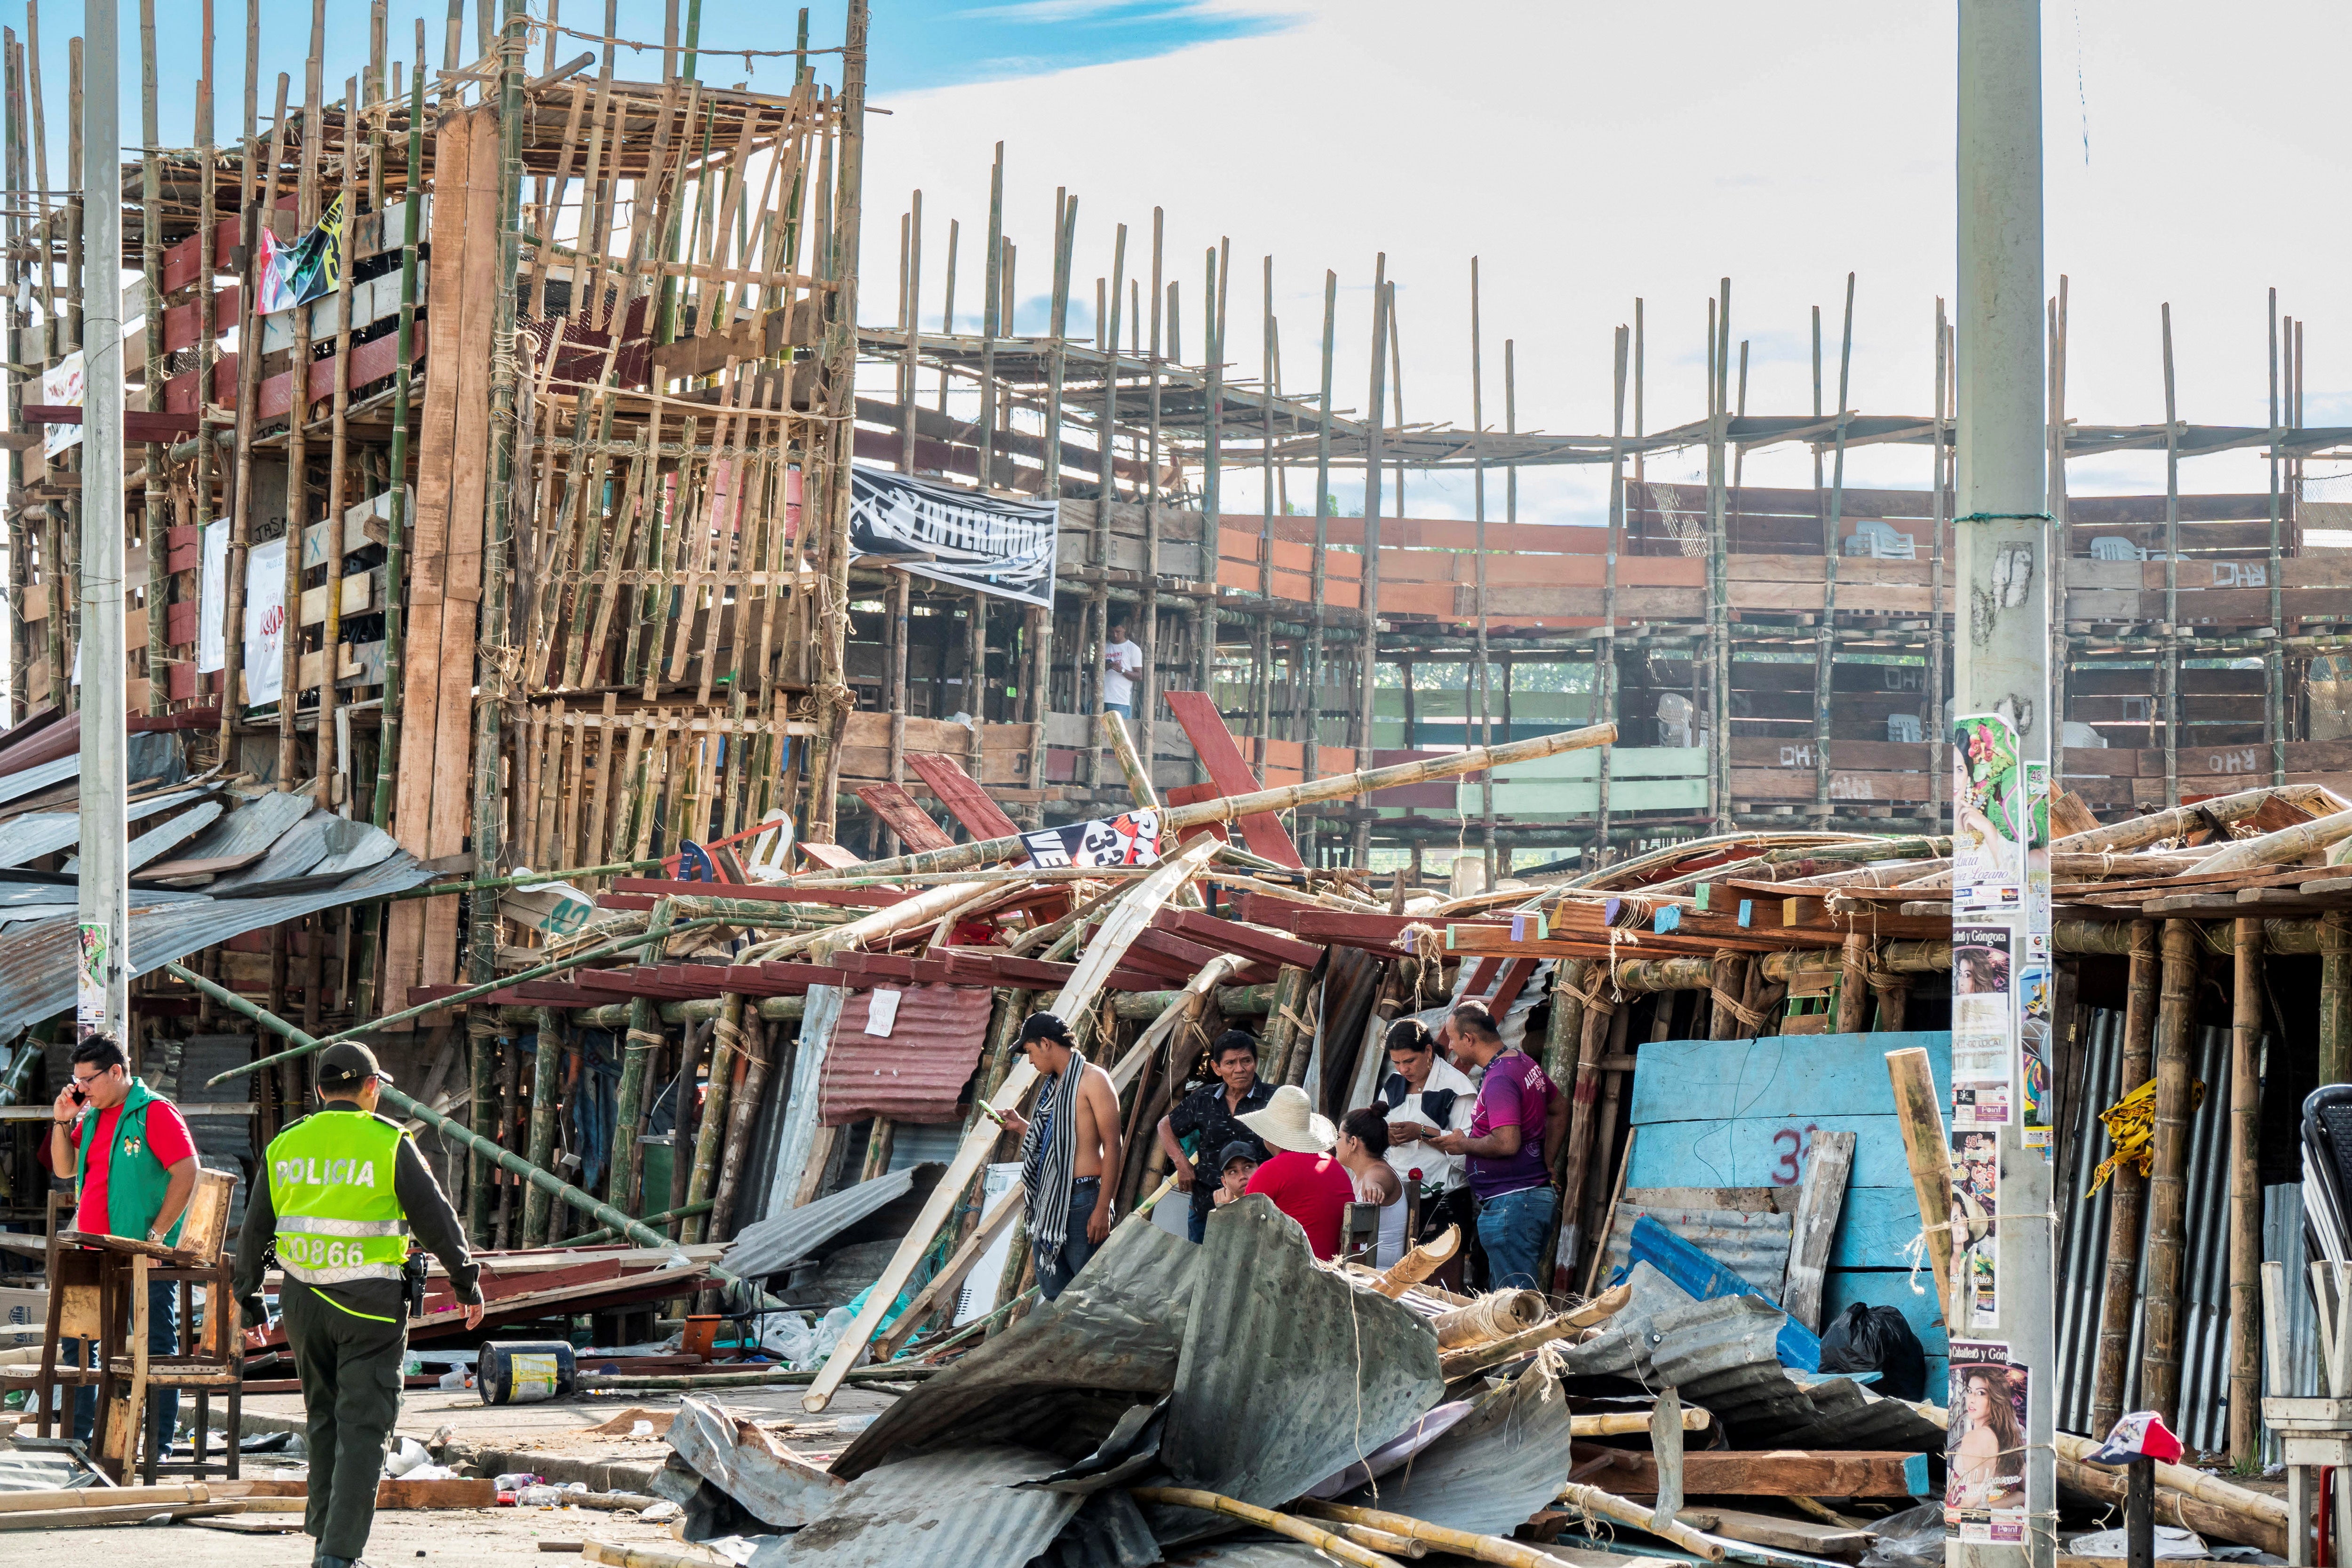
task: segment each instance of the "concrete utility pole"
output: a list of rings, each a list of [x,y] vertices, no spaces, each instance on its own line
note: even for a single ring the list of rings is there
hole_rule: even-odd
[[[2055,1550],[2052,1112],[2047,1077],[2050,900],[2046,847],[2051,717],[2049,557],[2055,541],[2045,506],[2042,163],[2039,9],[2036,0],[1961,0],[1958,7],[1958,220],[1957,647],[1954,734],[1969,780],[1955,795],[1955,980],[1952,1118],[1956,1174],[1975,1203],[1955,1207],[1953,1291],[1945,1316],[1952,1341],[1951,1444],[1961,1487],[1947,1561],[1969,1568],[2049,1568]]]
[[[85,252],[89,259],[83,311],[85,367],[81,565],[81,742],[77,1038],[103,1028],[121,1036],[128,1026],[125,548],[124,401],[121,311],[121,190],[118,55],[119,0],[87,0],[84,36],[87,88],[82,96],[82,189],[87,193]]]

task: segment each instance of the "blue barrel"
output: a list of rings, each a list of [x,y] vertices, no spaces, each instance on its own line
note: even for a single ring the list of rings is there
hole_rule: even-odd
[[[573,1347],[563,1342],[483,1343],[478,1352],[478,1384],[484,1404],[489,1405],[520,1405],[550,1401],[574,1393],[576,1370]]]

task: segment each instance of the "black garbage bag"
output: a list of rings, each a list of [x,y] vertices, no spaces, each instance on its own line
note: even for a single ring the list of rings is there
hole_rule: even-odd
[[[1926,1360],[1923,1346],[1899,1310],[1892,1306],[1871,1307],[1856,1301],[1829,1325],[1822,1337],[1820,1369],[1822,1373],[1879,1373],[1874,1391],[1912,1402],[1926,1397]]]

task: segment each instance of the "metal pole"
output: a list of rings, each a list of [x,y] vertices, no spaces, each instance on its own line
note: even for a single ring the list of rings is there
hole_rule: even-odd
[[[1984,805],[2006,806],[2013,837],[2005,843],[1998,824],[1981,842],[2003,869],[1968,866],[1955,840],[1955,953],[1968,931],[1988,933],[1979,950],[1987,959],[2007,948],[2006,973],[1988,961],[1956,967],[1953,1132],[1992,1131],[1999,1144],[1992,1291],[1983,1291],[1974,1258],[1948,1306],[1955,1389],[1968,1370],[2024,1398],[2023,1452],[1999,1457],[2001,1475],[2024,1474],[2024,1496],[1966,1513],[1948,1549],[1948,1562],[1969,1568],[2049,1568],[2055,1546],[2053,1177],[2048,1148],[2027,1145],[2021,999],[2030,973],[2050,976],[2049,879],[2027,875],[2021,845],[2032,837],[2036,784],[2046,793],[2050,746],[2049,557],[2044,413],[2042,160],[2039,11],[2032,0],[1963,0],[1959,8],[1957,190],[1958,364],[1956,572],[1970,622],[1956,650],[1957,715],[1996,715],[2014,731],[2015,766],[2004,779],[1994,763],[1972,770],[1969,798],[1955,804],[1954,828],[1979,843],[1971,826]],[[1966,1418],[1954,1419],[1953,1442],[1966,1439]]]
[[[123,1035],[128,1024],[126,702],[124,394],[120,299],[121,190],[120,161],[117,0],[97,0],[85,7],[84,59],[90,88],[81,95],[82,189],[87,194],[85,253],[96,258],[82,312],[86,378],[80,574],[83,670],[77,1037],[102,1029]]]

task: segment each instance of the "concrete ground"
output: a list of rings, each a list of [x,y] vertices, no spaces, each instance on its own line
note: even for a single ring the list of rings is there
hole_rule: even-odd
[[[678,1394],[595,1394],[536,1405],[485,1407],[477,1393],[432,1390],[406,1394],[397,1433],[429,1443],[445,1429],[452,1449],[493,1470],[530,1470],[561,1485],[578,1479],[596,1490],[643,1491],[669,1452],[666,1440],[596,1433],[593,1428],[634,1409],[656,1418],[677,1408]],[[663,1524],[644,1521],[629,1511],[510,1508],[379,1513],[366,1556],[374,1568],[426,1561],[508,1568],[549,1560],[541,1542],[576,1542],[587,1537],[626,1544],[689,1551]],[[19,1538],[47,1568],[116,1568],[126,1549],[180,1568],[266,1568],[309,1563],[314,1544],[305,1534],[244,1535],[184,1524],[47,1531]],[[837,1453],[861,1422],[889,1405],[890,1395],[845,1388],[827,1411],[812,1416],[800,1408],[801,1386],[726,1390],[713,1395],[733,1412],[763,1424],[792,1449],[821,1464]],[[272,1394],[245,1400],[245,1431],[300,1430],[303,1419],[299,1395]],[[285,1462],[272,1455],[253,1455],[245,1462],[247,1478],[266,1478]]]

